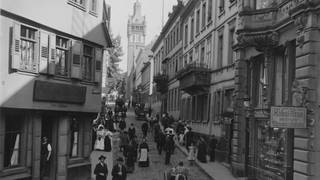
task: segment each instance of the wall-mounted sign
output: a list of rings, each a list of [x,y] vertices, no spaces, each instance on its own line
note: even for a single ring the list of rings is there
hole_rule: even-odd
[[[271,112],[270,116],[271,120],[271,127],[284,128],[306,128],[307,126],[307,119],[306,121],[307,112],[306,108],[300,107],[271,107]]]

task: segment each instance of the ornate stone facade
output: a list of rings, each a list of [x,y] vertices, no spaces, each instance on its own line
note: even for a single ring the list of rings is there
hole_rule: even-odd
[[[239,148],[235,153],[233,161],[233,172],[241,176],[246,176],[259,179],[281,179],[290,180],[305,179],[314,180],[320,177],[317,157],[319,156],[320,144],[318,143],[320,136],[317,130],[320,126],[316,120],[319,116],[318,104],[319,88],[319,64],[316,60],[319,55],[319,15],[320,1],[314,0],[277,1],[267,8],[258,9],[253,0],[244,0],[239,4],[238,44],[234,47],[237,54],[237,61],[235,65],[235,94],[236,98],[235,109],[236,116],[235,121],[241,135],[238,140]],[[307,108],[307,128],[293,129],[285,129],[270,127],[270,106],[295,106]],[[277,146],[278,150],[271,149],[273,145]]]

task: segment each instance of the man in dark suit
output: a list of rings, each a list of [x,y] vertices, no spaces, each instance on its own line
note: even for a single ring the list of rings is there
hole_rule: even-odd
[[[123,158],[121,157],[120,156],[117,160],[117,164],[113,167],[112,172],[112,178],[113,176],[112,180],[126,180],[127,175],[127,171],[125,166],[123,164]]]
[[[94,170],[94,174],[96,175],[96,180],[106,180],[107,178],[108,173],[108,169],[106,164],[104,162],[106,158],[105,156],[101,155],[99,158],[99,162],[96,166]]]

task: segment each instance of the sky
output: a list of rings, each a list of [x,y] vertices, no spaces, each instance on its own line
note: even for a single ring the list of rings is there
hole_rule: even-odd
[[[135,0],[106,0],[106,3],[111,6],[111,31],[114,36],[121,35],[121,45],[123,49],[124,55],[121,57],[122,61],[119,65],[123,72],[127,71],[127,23],[129,16],[133,14],[133,7]],[[142,7],[142,15],[146,15],[146,45],[150,43],[151,40],[155,38],[155,36],[160,34],[161,29],[162,25],[162,1],[164,1],[164,25],[168,17],[168,13],[172,11],[172,6],[177,4],[177,0],[140,0]]]

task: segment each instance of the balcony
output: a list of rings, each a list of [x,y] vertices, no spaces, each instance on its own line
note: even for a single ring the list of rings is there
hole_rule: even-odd
[[[180,82],[180,89],[191,95],[199,94],[201,93],[205,93],[209,91],[210,83],[211,79],[210,72],[211,71],[206,64],[200,63],[191,63],[177,73],[177,78]]]
[[[265,31],[272,30],[280,25],[290,21],[291,20],[290,16],[291,10],[297,6],[300,2],[285,0],[264,0],[252,7],[248,3],[247,7],[246,5],[240,10],[239,17],[239,31],[249,31],[258,30]],[[251,0],[245,0],[249,2]]]
[[[156,84],[156,91],[161,93],[162,94],[166,93],[168,89],[168,76],[165,74],[158,74],[154,76],[154,81]]]

